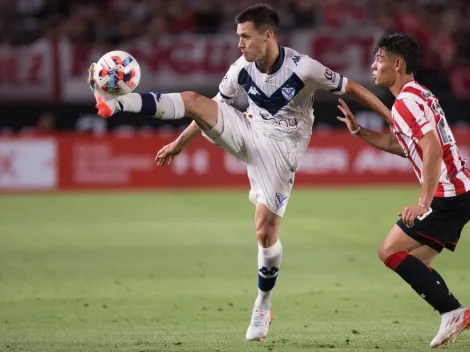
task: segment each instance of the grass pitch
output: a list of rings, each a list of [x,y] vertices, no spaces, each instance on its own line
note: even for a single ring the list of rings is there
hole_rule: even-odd
[[[273,300],[274,320],[267,340],[257,343],[244,342],[244,337],[257,291],[256,244],[254,237],[253,207],[247,198],[247,192],[182,192],[102,193],[0,196],[0,351],[65,351],[69,352],[120,351],[238,351],[427,351],[440,322],[438,315],[403,282],[376,259],[376,250],[404,206],[415,201],[419,193],[417,189],[382,189],[297,190],[291,198],[280,234],[284,248],[284,258]],[[470,278],[467,259],[470,255],[470,227],[465,230],[455,255],[445,251],[434,265],[463,303],[470,304]],[[449,351],[470,351],[470,332],[464,332]]]

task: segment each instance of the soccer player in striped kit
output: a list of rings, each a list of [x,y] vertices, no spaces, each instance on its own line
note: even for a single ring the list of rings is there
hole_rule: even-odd
[[[391,230],[379,249],[379,257],[384,264],[400,276],[424,299],[441,314],[441,323],[439,331],[431,343],[431,347],[438,347],[454,341],[459,334],[470,326],[470,309],[464,308],[449,290],[444,280],[437,271],[431,268],[431,264],[444,247],[454,252],[463,228],[470,219],[470,173],[461,157],[452,132],[447,123],[444,112],[433,93],[418,83],[414,77],[419,65],[420,56],[418,44],[410,37],[404,34],[390,34],[382,37],[378,42],[375,53],[375,60],[372,66],[373,76],[377,85],[387,87],[396,98],[392,110],[393,123],[389,134],[379,133],[360,127],[345,102],[340,100],[339,108],[345,116],[337,118],[346,124],[351,133],[377,148],[409,159],[421,185],[421,194],[416,203],[403,209],[400,214],[400,218]]]

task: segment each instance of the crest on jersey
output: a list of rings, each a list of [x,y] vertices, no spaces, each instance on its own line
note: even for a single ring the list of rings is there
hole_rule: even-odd
[[[276,193],[276,197],[277,205],[278,209],[282,207],[285,203],[288,197],[285,195],[278,193]]]
[[[295,88],[289,87],[283,87],[281,90],[281,92],[284,98],[288,101],[290,101],[295,95]]]

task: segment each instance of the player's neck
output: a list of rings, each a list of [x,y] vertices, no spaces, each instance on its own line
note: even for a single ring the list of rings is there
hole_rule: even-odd
[[[393,86],[389,87],[389,89],[394,96],[396,97],[400,94],[403,89],[404,86],[409,83],[415,80],[414,75],[404,75],[402,76],[398,76]]]
[[[257,66],[260,71],[264,73],[271,74],[274,70],[276,65],[280,59],[280,46],[276,43],[275,45],[271,45],[268,49],[265,57],[261,59],[256,61]]]

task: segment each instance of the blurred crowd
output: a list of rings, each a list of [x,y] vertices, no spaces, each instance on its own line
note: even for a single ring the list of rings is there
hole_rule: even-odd
[[[116,44],[144,37],[154,41],[168,34],[199,33],[208,35],[234,31],[233,19],[235,14],[243,10],[248,6],[259,1],[251,0],[225,1],[215,0],[21,0],[0,0],[0,42],[17,45],[36,40],[42,37],[64,37],[76,43],[97,43],[102,42]],[[404,31],[415,36],[426,50],[424,65],[440,66],[444,69],[453,65],[470,65],[470,0],[271,0],[265,1],[275,6],[281,15],[282,25],[281,31],[286,32],[301,28],[328,28],[332,29],[362,27],[379,28],[385,31]]]
[[[0,0],[0,45],[24,45],[44,38],[65,39],[76,44],[84,44],[113,46],[140,39],[156,42],[168,35],[202,34],[207,36],[228,33],[235,37],[234,16],[259,0],[240,0],[223,2],[219,0]],[[264,0],[277,9],[281,17],[281,34],[300,29],[309,30],[330,30],[336,33],[360,31],[383,32],[405,32],[414,36],[423,48],[422,67],[419,80],[438,94],[455,91],[449,77],[461,74],[459,69],[470,70],[470,0]],[[22,130],[32,133],[47,133],[61,128],[62,117],[71,113],[44,111],[33,124],[24,122],[29,127]],[[78,125],[88,126],[91,120],[99,131],[106,127],[100,119],[86,117],[79,119]],[[470,128],[470,120],[461,114],[453,122],[461,122]],[[373,121],[370,115],[366,120]]]

